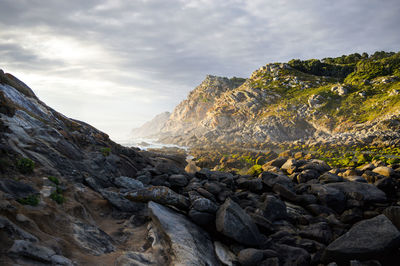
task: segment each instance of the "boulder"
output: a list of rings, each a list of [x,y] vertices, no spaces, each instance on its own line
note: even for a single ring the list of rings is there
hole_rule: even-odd
[[[277,252],[280,259],[283,263],[282,265],[292,265],[303,266],[310,265],[310,254],[305,250],[301,248],[291,246],[283,244],[279,244],[273,249]]]
[[[326,262],[333,261],[342,263],[346,263],[353,259],[365,260],[374,259],[378,259],[398,248],[400,244],[400,233],[397,229],[385,215],[380,215],[370,219],[361,221],[353,226],[348,232],[338,238],[327,247],[323,257]]]
[[[145,207],[142,203],[134,202],[131,201],[127,199],[120,194],[115,192],[106,190],[104,189],[100,189],[99,193],[113,206],[117,209],[124,212],[136,212],[143,209]]]
[[[283,186],[292,191],[293,191],[294,185],[291,179],[285,175],[277,174],[269,172],[263,172],[261,175],[261,176],[263,183],[272,188],[275,184],[279,184]]]
[[[10,248],[8,252],[14,255],[18,255],[21,256],[35,260],[48,263],[51,263],[51,257],[55,255],[56,254],[54,250],[25,240],[15,240],[12,247]]]
[[[7,234],[7,235],[13,239],[21,239],[28,240],[32,242],[38,242],[38,238],[27,232],[16,225],[7,218],[6,217],[0,216],[0,230],[4,230]]]
[[[270,195],[268,195],[263,203],[261,204],[260,209],[262,211],[262,215],[270,221],[280,220],[283,219],[287,218],[287,215],[286,206],[284,202],[274,196]]]
[[[331,229],[328,224],[324,222],[320,222],[320,223],[311,224],[306,227],[299,232],[299,235],[302,237],[318,241],[318,242],[326,244],[330,243],[332,240],[333,235]]]
[[[105,253],[109,253],[115,251],[115,247],[114,247],[112,238],[100,229],[92,225],[79,222],[73,224],[73,236],[76,241],[79,245],[79,246],[85,250],[89,253],[97,256]]]
[[[367,202],[382,202],[386,201],[386,196],[384,192],[377,188],[373,185],[365,183],[357,182],[342,182],[338,183],[332,183],[324,185],[330,188],[334,188],[346,194],[352,193],[356,193],[362,195],[364,200]]]
[[[215,249],[215,253],[217,257],[222,264],[227,266],[231,266],[236,265],[237,259],[236,255],[231,252],[227,247],[220,242],[219,241],[215,241],[214,244]]]
[[[150,201],[148,206],[153,223],[166,237],[166,239],[170,246],[170,264],[173,265],[218,265],[218,259],[215,257],[213,244],[210,240],[210,236],[202,229],[188,220],[184,215],[179,214],[171,209],[154,202]]]
[[[339,213],[343,212],[343,211],[346,206],[346,199],[345,194],[338,189],[324,185],[316,184],[312,184],[310,187],[310,192],[316,195],[319,201],[323,204],[331,208]]]
[[[218,209],[218,207],[215,203],[210,200],[209,199],[200,197],[200,198],[195,199],[192,204],[192,208],[198,211],[202,212],[206,212],[210,213],[215,214]]]
[[[332,173],[327,172],[327,173],[322,174],[318,179],[320,183],[330,183],[343,182],[344,180],[343,178],[339,176]]]
[[[396,226],[399,231],[400,229],[400,206],[393,206],[386,208],[383,212],[384,215]]]
[[[238,255],[238,259],[242,266],[249,266],[258,265],[263,259],[264,258],[263,251],[258,249],[251,248],[247,248],[240,251]]]
[[[188,180],[186,176],[181,174],[177,174],[175,175],[171,175],[168,179],[169,183],[174,187],[184,187],[188,184]]]
[[[140,189],[144,187],[143,183],[141,181],[135,180],[135,179],[123,176],[122,176],[115,178],[114,183],[116,185],[119,187],[133,190],[138,189]]]
[[[210,214],[212,213],[198,211],[194,209],[191,209],[188,214],[188,215],[192,220],[194,222],[199,225],[204,226],[206,226],[212,224],[215,220],[215,214]]]
[[[217,231],[228,237],[233,239],[242,244],[252,246],[256,246],[262,242],[259,231],[256,225],[248,214],[236,203],[229,198],[219,208],[216,215],[216,227]]]
[[[372,172],[377,173],[384,176],[389,177],[390,177],[394,174],[394,170],[392,168],[385,166],[379,166],[372,170]]]
[[[184,209],[188,209],[190,205],[189,199],[175,192],[167,187],[161,186],[154,186],[148,188],[140,189],[126,194],[125,197],[131,201],[142,202],[146,202],[153,201],[165,205],[169,205],[174,206],[178,208]]]

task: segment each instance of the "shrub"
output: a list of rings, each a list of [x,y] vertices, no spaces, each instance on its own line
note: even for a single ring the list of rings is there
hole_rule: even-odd
[[[37,195],[31,195],[25,198],[23,198],[17,199],[17,203],[18,202],[21,204],[25,205],[36,206],[38,205],[40,200],[39,201],[39,196]]]
[[[61,204],[65,202],[65,199],[63,195],[57,192],[53,192],[50,196],[50,198],[56,202],[58,203],[56,204]]]
[[[48,179],[56,185],[58,186],[60,184],[59,180],[55,177],[53,176],[49,176]]]
[[[254,176],[258,176],[262,171],[262,166],[260,165],[255,165],[253,166],[248,170],[246,174],[249,175]]]
[[[111,148],[107,147],[103,147],[105,148],[101,148],[101,150],[100,150],[104,157],[105,156],[106,157],[110,155],[111,151]]]
[[[17,162],[17,164],[16,165],[18,170],[23,174],[25,174],[32,173],[35,166],[35,162],[28,158],[20,158]]]

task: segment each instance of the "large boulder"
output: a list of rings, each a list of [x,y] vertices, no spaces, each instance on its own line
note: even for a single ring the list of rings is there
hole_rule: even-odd
[[[236,203],[229,198],[220,207],[217,212],[216,219],[216,226],[217,230],[226,236],[233,239],[242,244],[253,246],[259,245],[262,241],[260,233],[256,225],[248,214]]]
[[[171,265],[218,265],[218,261],[214,253],[214,248],[209,235],[202,229],[188,220],[184,215],[180,214],[167,207],[161,205],[151,201],[148,204],[153,224],[166,236],[166,239],[170,246],[170,257]]]
[[[356,259],[361,260],[378,259],[398,248],[400,244],[400,233],[398,230],[385,215],[380,215],[370,219],[362,221],[356,224],[346,233],[333,242],[325,249],[324,260],[328,262],[333,261],[342,263],[346,263],[351,260]]]
[[[124,196],[131,201],[142,202],[147,202],[151,201],[156,202],[163,205],[169,205],[174,206],[178,208],[184,209],[188,209],[190,205],[189,199],[175,192],[167,187],[163,186],[154,186],[149,188],[139,189],[129,193]]]
[[[311,193],[315,194],[320,202],[325,205],[340,213],[345,209],[346,205],[346,198],[344,193],[338,189],[325,185],[316,184],[312,184],[310,188]]]
[[[261,204],[260,209],[262,211],[262,215],[266,218],[271,221],[279,220],[287,218],[287,215],[286,206],[284,202],[274,196],[270,195],[268,195],[263,203]]]
[[[373,185],[365,183],[357,182],[340,182],[338,183],[334,183],[326,184],[325,186],[329,188],[334,188],[346,194],[355,193],[357,193],[363,196],[363,200],[367,202],[382,202],[386,201],[386,196],[384,192]]]

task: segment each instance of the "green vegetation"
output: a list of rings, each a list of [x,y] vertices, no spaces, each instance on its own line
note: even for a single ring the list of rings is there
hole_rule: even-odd
[[[63,195],[57,191],[55,192],[53,192],[50,196],[50,198],[59,204],[61,204],[65,202],[65,199]]]
[[[262,166],[260,165],[255,165],[253,166],[248,170],[246,174],[249,175],[254,176],[258,176],[262,171]]]
[[[111,153],[111,148],[107,147],[102,147],[104,148],[100,148],[102,149],[100,150],[103,155],[104,156],[106,157],[110,155]]]
[[[25,198],[21,198],[16,200],[20,203],[20,204],[33,206],[37,206],[38,205],[40,200],[38,195],[31,195]]]
[[[35,162],[28,158],[21,158],[17,161],[16,165],[17,169],[23,174],[28,174],[33,172],[35,166]]]
[[[59,180],[57,180],[59,179],[53,176],[50,176],[47,178],[57,186],[60,184]]]

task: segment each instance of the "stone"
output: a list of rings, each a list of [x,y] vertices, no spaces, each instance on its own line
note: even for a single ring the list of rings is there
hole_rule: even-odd
[[[121,211],[126,212],[136,212],[142,210],[145,206],[142,204],[137,202],[133,202],[127,199],[123,196],[121,194],[103,189],[100,189],[100,193],[112,206]]]
[[[273,258],[268,258],[263,261],[258,265],[260,266],[277,266],[281,265],[279,263],[279,258],[275,257],[271,257]]]
[[[138,189],[140,189],[144,187],[143,183],[141,181],[131,178],[123,176],[121,176],[116,178],[115,177],[114,184],[117,185],[119,187],[133,190]]]
[[[283,186],[292,191],[293,191],[294,185],[291,179],[285,175],[277,174],[269,172],[263,172],[261,175],[261,176],[263,183],[272,188],[275,184],[279,184]]]
[[[385,215],[380,215],[370,219],[361,221],[356,224],[346,233],[338,238],[327,246],[323,257],[325,262],[333,261],[343,263],[345,263],[352,259],[365,260],[374,259],[378,259],[383,256],[398,248],[400,244],[400,233]]]
[[[184,187],[188,184],[188,180],[186,176],[184,175],[171,175],[168,179],[169,183],[174,187]]]
[[[400,206],[393,206],[386,208],[383,212],[384,215],[396,226],[399,231],[400,229]]]
[[[238,261],[244,266],[249,266],[258,265],[264,258],[263,251],[261,250],[256,249],[252,248],[248,248],[240,251],[238,255]]]
[[[208,182],[204,185],[204,189],[205,189],[212,194],[216,196],[217,194],[218,196],[219,192],[221,192],[222,189],[221,188],[217,183],[213,182]]]
[[[365,183],[355,182],[342,182],[338,183],[334,183],[326,184],[325,186],[332,188],[334,188],[342,192],[347,195],[350,193],[355,193],[359,194],[363,196],[363,200],[367,202],[382,202],[386,201],[386,196],[384,192],[377,188],[373,185]]]
[[[0,230],[4,230],[10,238],[15,239],[22,239],[27,240],[33,242],[38,242],[38,238],[35,236],[27,232],[18,226],[16,225],[7,218],[2,216],[0,216]],[[19,216],[20,218],[21,220],[21,216]]]
[[[69,259],[63,256],[58,255],[54,255],[52,256],[51,257],[51,261],[53,265],[58,265],[56,266],[61,265],[72,266],[74,265],[72,261]]]
[[[79,222],[77,222],[72,225],[73,231],[73,236],[76,241],[79,245],[82,248],[89,253],[97,256],[115,251],[115,247],[114,247],[112,238],[100,229],[92,225]]]
[[[166,239],[170,246],[170,265],[218,265],[218,261],[214,253],[214,248],[209,235],[202,229],[188,220],[185,216],[176,212],[169,208],[152,201],[149,201],[148,206],[153,223],[167,238]]]
[[[263,203],[261,204],[260,209],[262,211],[262,215],[266,218],[271,221],[280,220],[287,218],[286,204],[274,196],[270,195],[268,195]]]
[[[188,215],[192,220],[194,222],[199,225],[204,226],[206,226],[212,224],[215,220],[215,215],[207,212],[203,212],[192,209],[191,209],[188,214]]]
[[[152,254],[141,253],[132,251],[128,251],[126,252],[125,252],[115,260],[115,266],[128,266],[135,265],[133,266],[157,265]]]
[[[345,194],[339,190],[335,188],[324,185],[316,184],[314,184],[310,186],[310,192],[316,195],[319,201],[323,204],[331,208],[339,213],[343,212],[344,208],[345,208],[346,200]]]
[[[131,201],[142,202],[146,202],[153,201],[165,205],[169,205],[174,206],[178,208],[184,209],[188,209],[190,205],[189,199],[175,192],[167,187],[161,186],[154,186],[148,188],[140,189],[126,194],[125,197]]]
[[[323,222],[312,224],[311,224],[306,227],[300,231],[299,230],[299,235],[302,237],[318,241],[319,242],[324,244],[328,244],[332,241],[333,235],[330,227],[327,223]]]
[[[379,166],[372,170],[375,173],[377,173],[384,176],[389,177],[393,176],[394,174],[394,170],[392,168],[385,166]]]
[[[283,265],[292,265],[303,266],[310,265],[310,260],[311,258],[309,253],[305,250],[301,248],[291,246],[283,244],[279,244],[273,249],[277,252],[280,259],[283,263]]]
[[[25,198],[29,196],[34,194],[35,195],[39,194],[39,192],[31,186],[25,183],[20,182],[15,180],[5,178],[1,178],[3,179],[0,179],[0,191],[2,191],[12,196],[14,199]]]
[[[237,259],[236,255],[229,250],[225,245],[218,241],[215,241],[214,243],[215,253],[219,261],[224,265],[228,266],[232,266],[236,265]]]
[[[287,161],[288,157],[284,156],[280,156],[282,157],[279,157],[270,161],[263,165],[263,169],[264,167],[265,166],[272,166],[276,167],[281,168],[282,165]]]
[[[192,208],[198,211],[202,212],[206,212],[210,213],[215,214],[218,209],[218,207],[215,203],[210,200],[209,199],[200,197],[200,198],[195,199],[192,204]]]
[[[15,240],[12,247],[9,249],[9,253],[29,258],[30,259],[36,260],[38,261],[50,263],[51,261],[51,257],[56,254],[54,250],[25,240]]]
[[[318,171],[311,169],[306,169],[299,173],[296,178],[298,183],[305,183],[309,181],[310,180],[315,179],[319,177],[319,175]]]
[[[385,192],[388,197],[394,196],[396,192],[396,183],[393,178],[387,177],[386,177],[376,181],[374,184],[377,188]]]
[[[236,203],[229,198],[219,208],[216,215],[216,227],[217,231],[228,237],[233,239],[242,244],[251,246],[255,246],[261,243],[262,241],[259,230],[249,215]]]
[[[257,178],[253,179],[239,178],[237,182],[239,187],[245,189],[246,189],[252,192],[258,192],[262,190],[263,188],[263,184],[261,179]]]

